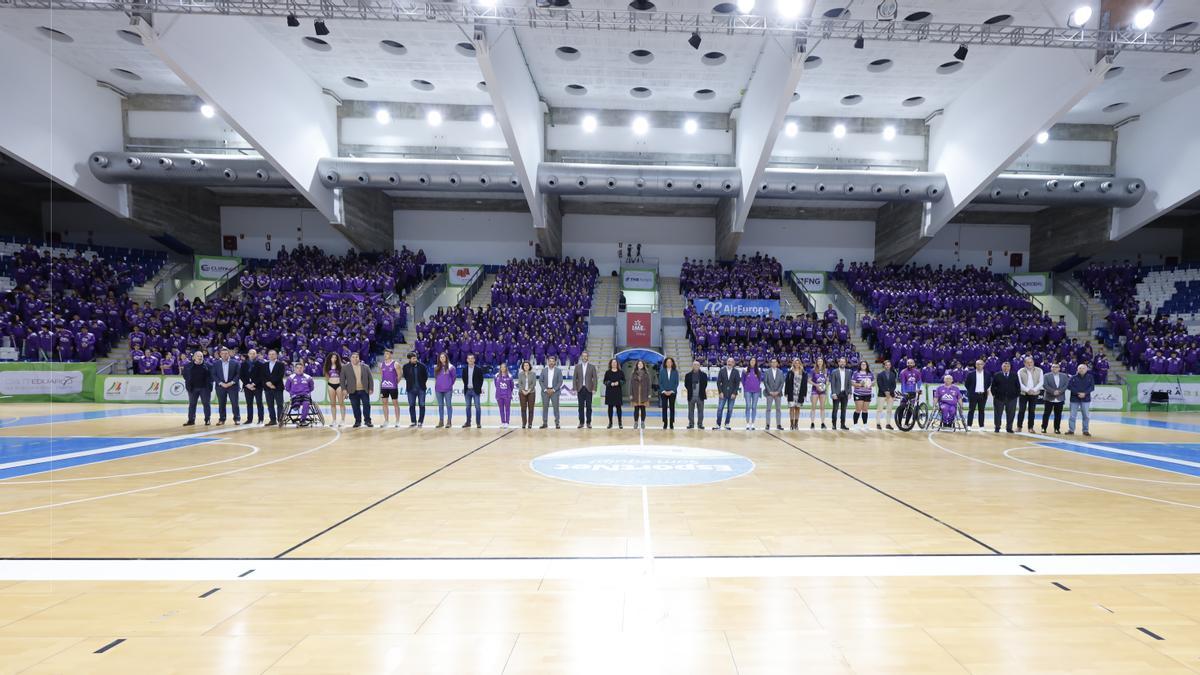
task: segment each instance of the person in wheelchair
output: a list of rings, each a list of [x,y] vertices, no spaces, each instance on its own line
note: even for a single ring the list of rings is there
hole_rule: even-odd
[[[289,408],[285,417],[291,421],[295,421],[298,426],[310,426],[310,407],[315,406],[312,402],[311,395],[315,387],[314,379],[306,373],[303,363],[298,362],[294,364],[294,373],[285,380],[285,389],[291,397]],[[295,411],[299,407],[299,414]]]
[[[934,397],[937,402],[940,414],[941,428],[954,428],[959,415],[960,407],[963,396],[962,390],[954,384],[952,375],[946,374],[943,378],[943,384],[935,390]]]

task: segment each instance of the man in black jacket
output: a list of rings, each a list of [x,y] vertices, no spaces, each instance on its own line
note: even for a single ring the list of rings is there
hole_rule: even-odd
[[[265,366],[258,358],[256,349],[250,349],[247,354],[247,358],[240,365],[239,374],[246,402],[247,415],[246,413],[247,424],[254,424],[255,406],[257,406],[259,423],[265,422],[263,402],[263,392],[265,380]]]
[[[415,352],[410,352],[407,356],[408,362],[402,367],[402,376],[404,380],[410,416],[410,427],[423,427],[426,408],[425,403],[428,374],[427,366],[419,361]]]
[[[1017,401],[1020,391],[1019,383],[1016,375],[1011,369],[1011,364],[1007,361],[1003,361],[1001,371],[993,376],[991,390],[993,397],[995,434],[1000,432],[1002,412],[1006,420],[1006,433],[1013,433],[1012,427],[1016,412]]]
[[[203,352],[195,351],[192,362],[185,365],[183,371],[183,376],[188,394],[188,419],[183,426],[194,426],[196,413],[197,401],[202,402],[204,413],[204,425],[211,425],[211,414],[212,372],[204,362]]]
[[[483,367],[477,365],[475,354],[467,355],[466,365],[461,370],[465,403],[466,421],[462,428],[469,428],[471,424],[472,404],[474,408],[476,428],[481,428],[481,399],[484,377]]]
[[[704,430],[704,408],[706,397],[706,391],[709,379],[707,374],[702,369],[699,361],[693,361],[691,369],[684,377],[684,385],[687,392],[688,404],[688,429],[698,428]]]
[[[286,370],[285,365],[279,361],[277,351],[271,348],[268,353],[268,359],[266,363],[262,364],[263,378],[262,390],[265,395],[269,417],[268,426],[274,426],[282,422],[284,393]]]
[[[988,393],[992,387],[993,379],[992,375],[984,370],[984,360],[976,360],[975,369],[966,375],[965,383],[969,404],[969,409],[966,421],[968,429],[974,417],[975,411],[978,410],[978,425],[981,430],[984,426],[984,414]]]

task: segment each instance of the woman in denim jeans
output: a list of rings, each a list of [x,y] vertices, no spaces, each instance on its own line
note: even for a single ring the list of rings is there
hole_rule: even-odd
[[[747,430],[754,430],[757,416],[757,405],[760,398],[762,389],[761,376],[757,358],[751,357],[742,379],[743,389],[745,396],[745,417],[747,425]]]
[[[435,395],[438,403],[439,421],[437,428],[447,428],[451,427],[453,409],[452,402],[453,388],[457,378],[457,370],[449,361],[447,353],[443,352],[438,355],[435,367]]]

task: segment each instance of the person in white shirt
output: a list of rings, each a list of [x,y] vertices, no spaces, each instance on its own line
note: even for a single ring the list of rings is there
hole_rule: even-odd
[[[1034,430],[1034,423],[1036,408],[1044,387],[1044,378],[1043,369],[1036,367],[1032,357],[1027,356],[1024,360],[1024,366],[1018,372],[1018,379],[1020,387],[1020,395],[1018,401],[1017,428],[1022,428],[1022,422],[1028,411],[1027,420],[1027,428],[1031,434]]]
[[[969,405],[968,414],[966,420],[967,428],[969,429],[977,409],[979,429],[984,427],[984,412],[992,381],[992,375],[984,370],[984,360],[976,360],[975,369],[966,375],[965,383]]]

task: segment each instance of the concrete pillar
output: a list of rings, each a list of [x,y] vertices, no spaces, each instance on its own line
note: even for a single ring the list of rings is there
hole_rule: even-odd
[[[543,205],[542,212],[544,216],[540,224],[535,223],[535,235],[541,257],[558,259],[562,258],[562,222],[563,214],[561,206],[561,198],[557,195],[539,195]]]
[[[719,198],[715,213],[716,240],[716,260],[731,260],[736,256],[742,232],[734,228],[737,215],[737,197]]]
[[[130,225],[176,252],[215,255],[221,254],[221,230],[220,207],[217,196],[206,188],[168,185],[136,184],[130,186],[130,196],[131,210]]]
[[[394,250],[394,211],[389,198],[383,190],[363,190],[341,190],[341,198],[344,223],[335,223],[334,227],[361,252],[381,252]]]
[[[1031,272],[1065,271],[1075,267],[1089,259],[1110,243],[1109,234],[1113,219],[1113,210],[1108,208],[1088,207],[1072,208],[1049,208],[1034,214],[1034,221],[1031,227],[1029,268]]]
[[[926,204],[919,202],[914,203],[902,202],[889,202],[876,211],[875,244],[875,262],[882,265],[907,263],[932,237],[923,235],[923,228],[927,215]]]

